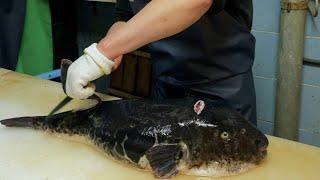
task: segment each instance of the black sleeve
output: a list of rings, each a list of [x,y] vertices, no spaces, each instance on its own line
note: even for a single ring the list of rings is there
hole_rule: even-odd
[[[217,14],[225,8],[226,2],[228,0],[214,0],[213,3],[212,7],[209,9],[209,11],[215,14]]]
[[[133,17],[134,16],[129,0],[117,0],[115,7],[115,16],[114,20],[115,22],[120,21],[127,21]]]

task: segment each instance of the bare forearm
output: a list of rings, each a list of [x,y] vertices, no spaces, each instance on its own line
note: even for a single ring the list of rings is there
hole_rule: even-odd
[[[106,37],[114,35],[112,34],[116,32],[125,24],[127,23],[123,21],[119,21],[115,23],[109,28],[109,29],[106,35]]]
[[[153,0],[136,15],[126,23],[123,22],[117,25],[110,30],[106,37],[101,40],[98,45],[98,49],[109,58],[113,59],[121,55],[132,51],[151,42],[171,36],[182,31],[197,21],[210,7],[212,3],[212,0]]]

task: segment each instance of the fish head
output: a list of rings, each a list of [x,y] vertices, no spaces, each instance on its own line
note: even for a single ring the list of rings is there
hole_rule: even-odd
[[[215,108],[205,109],[197,118],[197,123],[194,123],[194,130],[192,141],[189,146],[189,170],[193,168],[194,172],[190,174],[202,175],[208,173],[209,175],[216,174],[218,170],[223,172],[222,174],[228,175],[247,170],[251,167],[253,167],[260,163],[265,157],[267,153],[267,148],[269,143],[267,137],[261,132],[238,112],[226,107]]]
[[[221,108],[219,109],[214,109],[212,114],[213,114],[212,121],[215,121],[216,127],[207,130],[209,134],[210,132],[212,138],[211,141],[206,141],[211,147],[215,147],[211,151],[207,150],[214,156],[219,155],[218,160],[225,161],[230,161],[230,163],[237,161],[258,164],[266,156],[267,148],[269,143],[267,137],[249,121],[242,116],[239,112],[232,110],[228,108]]]

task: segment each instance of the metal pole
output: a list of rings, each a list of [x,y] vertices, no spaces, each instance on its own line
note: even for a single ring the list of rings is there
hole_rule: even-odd
[[[301,81],[304,50],[304,43],[305,27],[307,8],[308,10],[307,0],[281,0],[280,41],[280,45],[278,75],[276,104],[275,125],[275,135],[284,138],[292,140],[297,140],[298,136],[298,131],[300,108]]]

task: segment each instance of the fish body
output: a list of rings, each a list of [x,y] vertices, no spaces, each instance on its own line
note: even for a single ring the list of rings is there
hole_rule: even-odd
[[[268,141],[265,135],[247,121],[237,112],[225,106],[207,100],[203,101],[195,98],[183,98],[160,104],[145,100],[122,100],[102,102],[90,109],[77,111],[70,111],[50,116],[49,120],[44,116],[15,118],[0,121],[4,125],[10,127],[30,127],[35,129],[46,130],[56,133],[85,136],[105,152],[118,160],[125,161],[140,168],[151,170],[157,178],[170,178],[179,173],[190,174],[204,176],[218,176],[236,174],[245,171],[258,164],[266,156]]]

